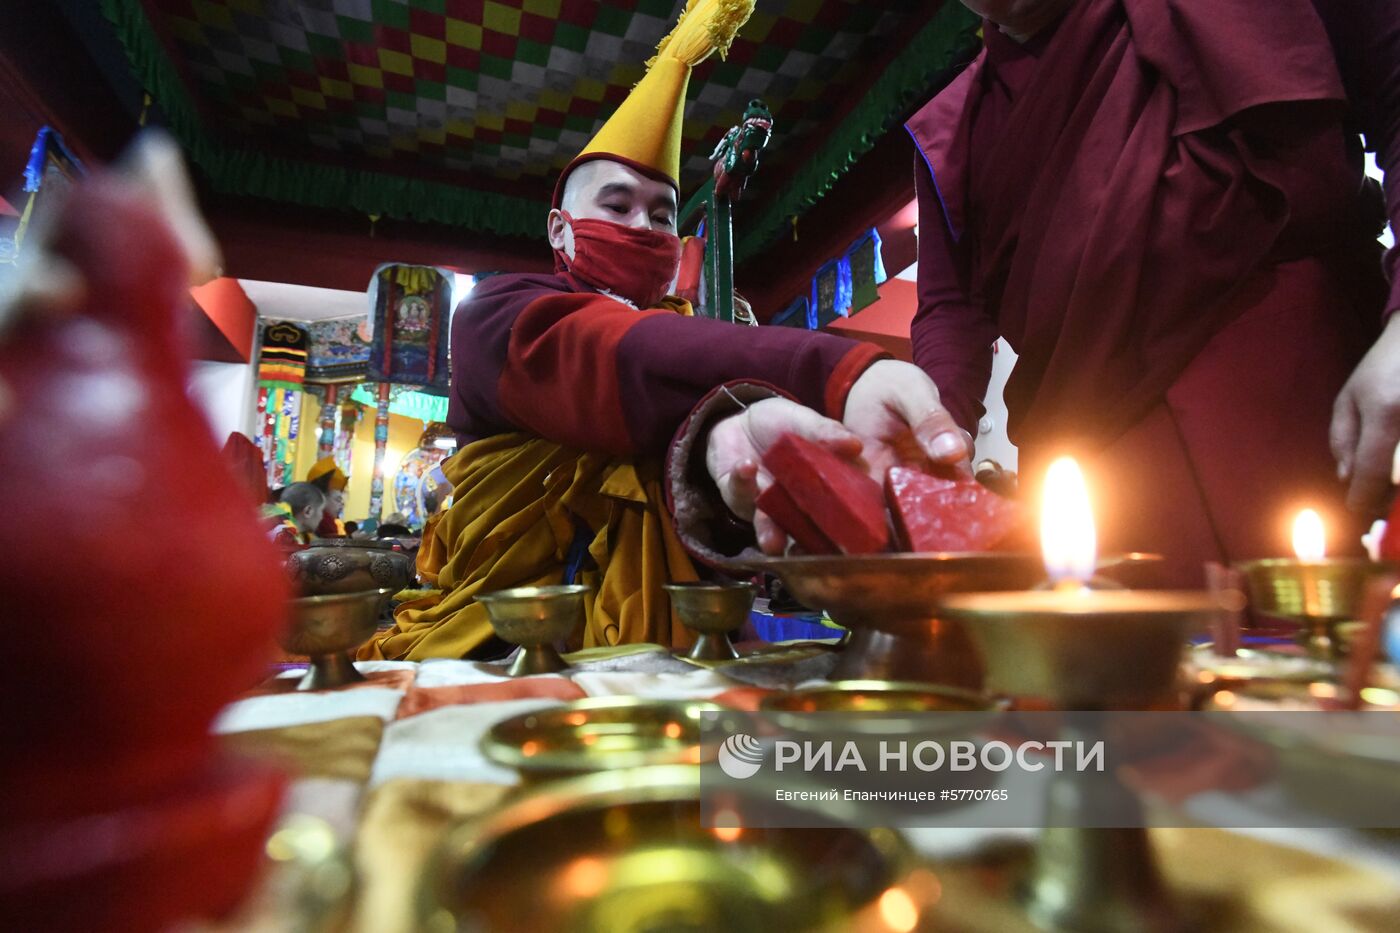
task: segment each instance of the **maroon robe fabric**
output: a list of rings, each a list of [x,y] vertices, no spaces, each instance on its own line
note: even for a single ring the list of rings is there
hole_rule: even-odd
[[[984,54],[908,123],[925,161],[917,175],[921,211],[920,308],[913,330],[914,353],[964,427],[975,423],[990,366],[989,344],[1000,332],[1020,355],[1006,393],[1012,438],[1022,449],[1023,476],[1037,482],[1047,456],[1066,449],[1094,459],[1100,489],[1115,505],[1101,510],[1105,546],[1164,550],[1179,561],[1177,579],[1193,583],[1200,561],[1282,551],[1275,510],[1295,494],[1337,499],[1325,437],[1332,398],[1376,331],[1385,295],[1374,238],[1380,217],[1372,187],[1365,184],[1346,94],[1364,71],[1349,60],[1345,82],[1324,21],[1308,0],[1283,0],[1262,11],[1246,0],[1079,0],[1055,28],[1021,47],[988,25]],[[1373,98],[1395,93],[1393,80]]]
[[[452,322],[452,380],[447,421],[461,444],[518,429],[573,448],[624,456],[664,454],[679,426],[714,388],[733,381],[760,381],[833,418],[841,419],[849,387],[871,363],[888,355],[873,345],[829,334],[780,328],[748,328],[660,309],[639,310],[577,285],[567,274],[494,276],[480,283],[458,309]]]

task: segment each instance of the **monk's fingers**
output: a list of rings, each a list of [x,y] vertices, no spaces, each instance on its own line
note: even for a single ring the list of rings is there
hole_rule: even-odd
[[[938,462],[953,463],[970,460],[973,452],[972,437],[959,426],[948,411],[941,408],[930,412],[913,424],[914,436],[928,456]]]
[[[1347,500],[1348,508],[1360,514],[1380,515],[1390,494],[1392,467],[1397,440],[1400,440],[1400,432],[1391,421],[1363,421],[1351,468],[1351,480]]]
[[[759,491],[757,481],[758,466],[753,460],[743,459],[734,464],[732,468],[715,477],[715,481],[725,505],[738,517],[745,520],[752,520],[755,512],[755,504]]]
[[[754,523],[755,533],[760,550],[769,555],[780,556],[785,552],[787,544],[787,536],[768,515],[760,510],[754,513]]]
[[[863,446],[860,438],[847,427],[811,409],[788,400],[775,398],[763,400],[751,406],[745,413],[750,437],[757,451],[766,451],[785,434],[796,434],[811,442],[844,456],[856,456]]]
[[[1331,452],[1337,464],[1337,475],[1340,480],[1345,481],[1350,479],[1360,430],[1360,418],[1353,389],[1349,383],[1339,395],[1335,402],[1329,432],[1329,441]]]

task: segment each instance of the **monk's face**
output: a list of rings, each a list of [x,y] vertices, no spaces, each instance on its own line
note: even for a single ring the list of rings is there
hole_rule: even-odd
[[[1075,0],[960,0],[969,10],[1001,27],[1003,31],[1013,36],[1028,37],[1054,22]]]
[[[345,498],[345,492],[342,490],[332,490],[327,493],[325,509],[325,513],[337,518],[342,514]]]
[[[569,175],[562,198],[562,209],[576,219],[597,219],[632,227],[672,234],[676,232],[677,204],[675,190],[667,183],[650,178],[623,164],[604,160],[596,160],[579,165]],[[574,249],[572,232],[559,209],[549,211],[548,235],[551,246],[573,259]]]

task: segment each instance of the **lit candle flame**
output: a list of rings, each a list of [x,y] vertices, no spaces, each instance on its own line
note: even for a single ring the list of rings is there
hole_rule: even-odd
[[[1322,521],[1317,512],[1312,509],[1304,509],[1299,513],[1294,522],[1292,538],[1294,551],[1298,559],[1305,562],[1320,561],[1325,557],[1325,535]]]
[[[1071,457],[1061,457],[1051,464],[1046,476],[1042,509],[1041,536],[1043,557],[1049,578],[1055,584],[1087,584],[1094,574],[1096,563],[1096,535],[1092,511],[1084,478],[1079,466]]]

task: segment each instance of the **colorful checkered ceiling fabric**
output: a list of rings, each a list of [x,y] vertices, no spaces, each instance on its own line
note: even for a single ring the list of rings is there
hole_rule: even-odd
[[[642,65],[674,20],[684,0],[146,0],[146,9],[214,134],[246,144],[270,144],[285,153],[347,158],[407,175],[424,166],[458,176],[545,182],[577,153],[642,75]],[[768,101],[778,124],[768,163],[797,162],[818,142],[814,137],[836,100],[874,79],[873,68],[886,42],[903,40],[923,23],[929,4],[906,0],[760,0],[726,60],[702,64],[691,84],[682,181],[687,188],[701,182],[710,168],[709,152],[755,96]]]

